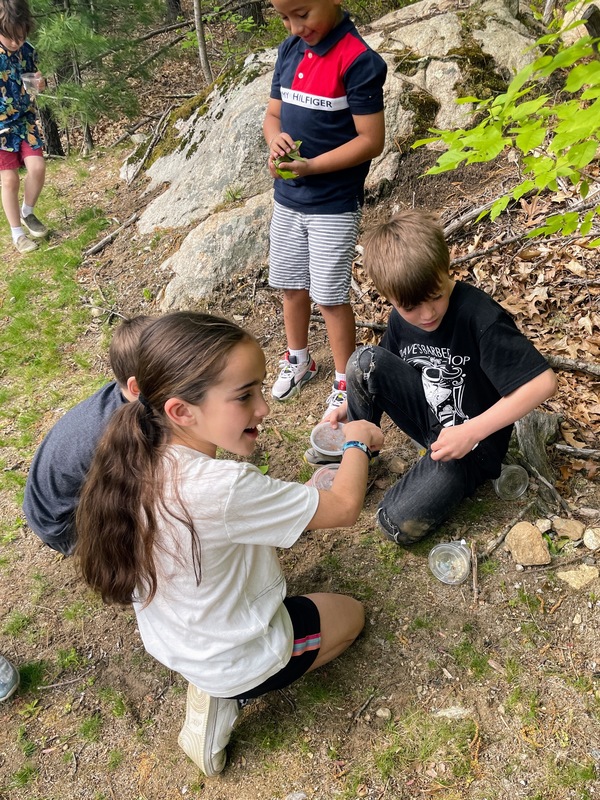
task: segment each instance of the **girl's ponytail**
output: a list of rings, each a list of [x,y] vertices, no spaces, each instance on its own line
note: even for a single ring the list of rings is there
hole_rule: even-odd
[[[108,603],[129,604],[138,589],[150,600],[156,589],[156,574],[153,557],[153,547],[156,530],[156,487],[162,480],[161,453],[167,437],[161,418],[142,403],[132,401],[116,412],[99,443],[82,491],[76,515],[77,542],[75,551],[84,580]]]

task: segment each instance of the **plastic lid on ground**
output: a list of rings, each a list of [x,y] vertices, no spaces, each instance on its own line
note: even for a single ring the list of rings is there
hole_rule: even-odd
[[[470,573],[471,563],[471,554],[465,540],[437,544],[430,552],[428,559],[430,569],[434,576],[442,582],[451,585],[459,584],[465,581]]]
[[[338,423],[338,427],[334,429],[328,421],[319,424],[312,429],[310,436],[310,440],[313,447],[319,452],[325,455],[332,456],[341,456],[343,451],[342,449],[345,442],[345,436],[343,430],[344,426],[343,423]]]

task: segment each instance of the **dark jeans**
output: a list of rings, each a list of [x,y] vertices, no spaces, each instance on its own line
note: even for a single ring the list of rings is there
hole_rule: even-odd
[[[364,346],[355,351],[347,365],[348,419],[366,419],[378,424],[384,411],[400,429],[427,449],[427,453],[385,493],[377,512],[378,523],[386,535],[398,544],[409,545],[423,538],[441,524],[462,501],[487,479],[498,477],[502,463],[496,450],[486,446],[485,440],[463,458],[444,462],[431,460],[431,445],[437,438],[442,428],[426,401],[419,371],[397,356],[378,346]]]

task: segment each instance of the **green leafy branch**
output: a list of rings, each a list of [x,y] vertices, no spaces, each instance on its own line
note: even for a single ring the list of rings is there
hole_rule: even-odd
[[[540,37],[534,46],[542,50],[543,54],[515,75],[504,93],[487,100],[470,97],[459,98],[458,103],[474,103],[473,116],[482,119],[470,130],[448,130],[432,129],[433,136],[415,142],[413,148],[433,143],[443,143],[447,148],[427,174],[436,174],[453,170],[461,165],[491,161],[510,147],[517,152],[521,168],[521,181],[516,187],[496,200],[478,219],[489,213],[492,220],[496,219],[512,201],[532,192],[557,191],[559,179],[568,180],[584,200],[591,189],[585,169],[595,159],[600,143],[600,62],[595,59],[594,39],[586,35],[570,46],[563,46],[560,36],[567,30],[580,24],[576,22],[559,32]],[[594,217],[600,210],[600,201],[581,218],[576,211],[550,215],[534,233],[567,235],[577,231],[584,236],[590,232]],[[539,93],[539,87],[545,85],[552,74],[560,83],[559,94]],[[600,245],[600,238],[589,244]]]

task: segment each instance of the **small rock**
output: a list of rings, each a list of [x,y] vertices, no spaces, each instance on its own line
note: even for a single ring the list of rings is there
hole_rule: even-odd
[[[557,571],[557,577],[570,585],[573,589],[579,589],[584,587],[597,578],[600,574],[600,570],[596,567],[585,565],[580,565],[577,569],[569,570]]]
[[[131,141],[136,145],[143,144],[148,138],[147,134],[139,133],[134,133],[130,135]]]
[[[539,565],[547,564],[551,562],[551,556],[546,541],[544,540],[540,531],[536,526],[528,522],[519,522],[508,532],[505,542],[505,546],[510,552],[514,561],[519,564],[526,566]]]
[[[376,716],[381,719],[387,720],[391,719],[392,714],[390,709],[386,707],[379,707],[376,712]]]
[[[305,793],[300,791],[301,792],[294,792],[286,796],[285,800],[307,800],[307,796]]]
[[[535,526],[540,530],[541,534],[549,532],[552,528],[552,521],[546,518],[541,518],[535,521]]]
[[[432,714],[436,717],[440,717],[450,719],[463,719],[472,715],[472,710],[461,706],[452,706],[436,711]]]
[[[581,625],[582,621],[582,617],[581,614],[577,613],[573,618],[572,623],[573,625],[578,626],[576,625]]]
[[[585,528],[585,524],[577,520],[555,517],[552,522],[554,529],[558,535],[567,537],[573,541],[576,541],[582,538]]]
[[[587,528],[584,532],[583,537],[584,545],[589,549],[593,551],[600,549],[600,527],[594,527],[592,528]]]
[[[388,467],[391,472],[395,474],[403,474],[407,469],[407,462],[398,456],[393,456],[389,462]]]

